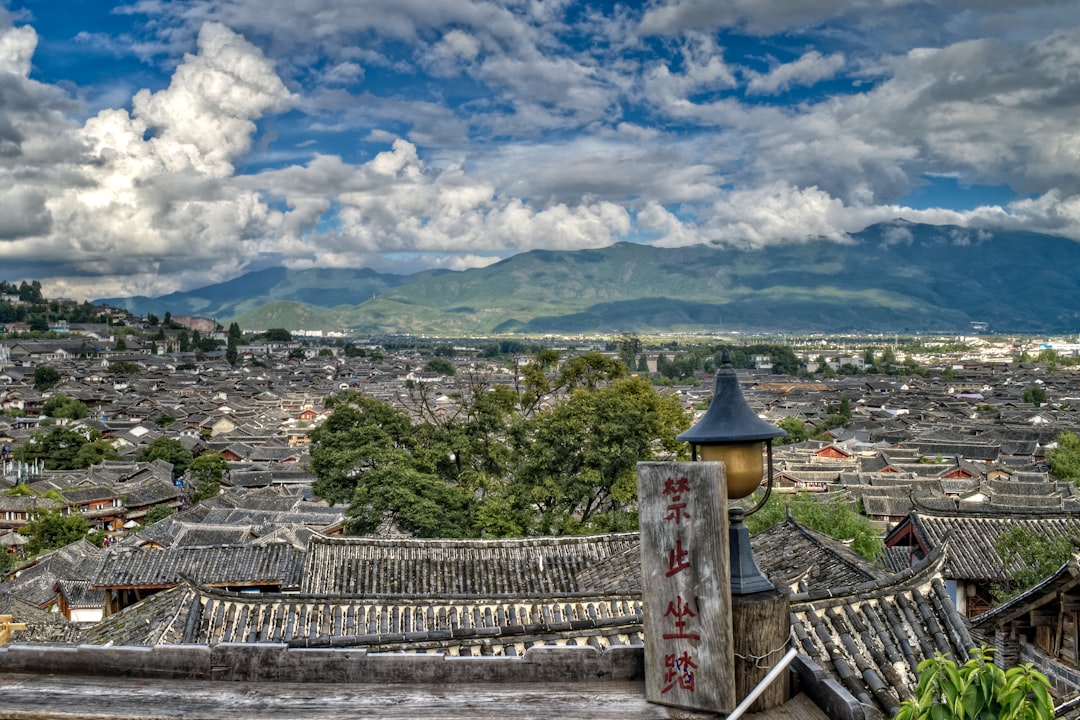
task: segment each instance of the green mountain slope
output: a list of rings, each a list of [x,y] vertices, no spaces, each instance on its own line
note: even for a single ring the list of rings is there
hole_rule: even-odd
[[[380,275],[366,271],[265,271],[258,283],[248,277],[188,294],[184,302],[218,303],[218,318],[233,317],[244,327],[349,328],[356,332],[461,335],[506,332],[558,333],[643,331],[655,329],[773,331],[920,331],[967,332],[972,321],[986,322],[1000,332],[1064,332],[1080,329],[1080,243],[1035,233],[974,231],[958,228],[896,222],[869,227],[844,244],[818,239],[748,251],[709,246],[661,248],[625,242],[595,251],[529,251],[484,268],[406,276]],[[304,315],[297,307],[268,306],[273,298],[309,305]],[[239,291],[250,286],[259,293],[242,298]]]

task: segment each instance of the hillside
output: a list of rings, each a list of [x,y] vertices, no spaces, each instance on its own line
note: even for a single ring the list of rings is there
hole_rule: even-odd
[[[444,335],[672,330],[872,332],[967,332],[972,321],[986,322],[999,332],[1067,332],[1080,328],[1080,280],[1073,271],[1080,266],[1080,244],[1054,236],[1006,231],[990,232],[896,222],[867,228],[846,245],[820,239],[747,251],[705,245],[670,249],[623,242],[600,250],[526,252],[487,267],[458,272],[427,272],[411,276],[383,275],[367,270],[266,270],[211,287],[156,299],[134,298],[112,302],[142,312],[210,315],[256,329],[270,326],[351,329],[359,333],[421,333]]]

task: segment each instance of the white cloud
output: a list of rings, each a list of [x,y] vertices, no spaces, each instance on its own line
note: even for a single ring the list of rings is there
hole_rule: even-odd
[[[747,92],[751,94],[770,94],[787,90],[794,86],[811,85],[832,77],[844,67],[845,59],[842,53],[835,53],[825,56],[815,50],[806,53],[794,62],[778,65],[765,74],[753,74],[747,85]]]
[[[31,26],[23,26],[19,27],[9,27],[0,34],[0,73],[7,73],[27,78],[30,72],[32,57],[37,44],[37,34]]]

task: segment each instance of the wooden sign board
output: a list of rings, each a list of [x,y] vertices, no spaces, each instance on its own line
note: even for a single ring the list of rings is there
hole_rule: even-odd
[[[683,463],[638,463],[637,472],[645,638],[646,698],[648,702],[717,713],[730,713],[737,704],[735,689],[726,481],[722,462]]]

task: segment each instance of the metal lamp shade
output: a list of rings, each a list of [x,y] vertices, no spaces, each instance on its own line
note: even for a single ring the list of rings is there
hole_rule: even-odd
[[[716,376],[716,387],[713,399],[704,416],[690,429],[677,436],[679,440],[687,442],[700,449],[702,460],[719,460],[725,462],[729,499],[738,499],[750,495],[760,484],[764,474],[763,456],[763,443],[786,435],[785,431],[761,419],[747,403],[740,389],[735,371],[726,352]]]

